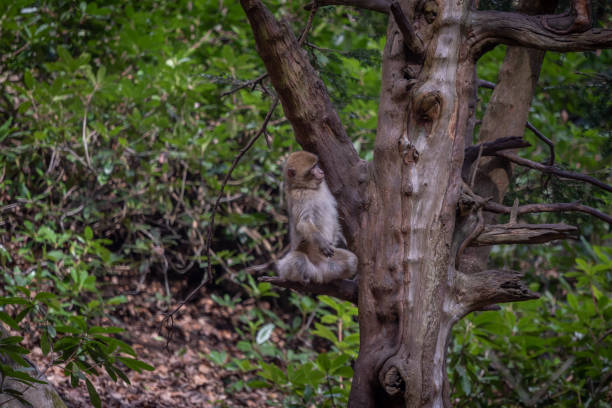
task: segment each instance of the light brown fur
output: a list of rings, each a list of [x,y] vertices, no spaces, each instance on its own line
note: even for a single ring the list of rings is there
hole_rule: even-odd
[[[335,199],[327,187],[322,170],[318,166],[317,156],[308,152],[300,151],[290,154],[284,168],[284,178],[290,225],[291,251],[277,263],[279,274],[283,279],[305,282],[325,283],[333,280],[350,278],[355,275],[357,267],[357,258],[352,252],[334,246],[344,240],[339,225]]]

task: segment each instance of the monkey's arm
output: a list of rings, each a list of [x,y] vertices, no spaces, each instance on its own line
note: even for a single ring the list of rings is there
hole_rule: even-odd
[[[334,250],[333,243],[326,239],[321,232],[317,226],[307,217],[303,217],[296,225],[296,231],[299,233],[303,240],[307,241],[310,244],[317,246],[323,255],[330,257],[334,255]]]

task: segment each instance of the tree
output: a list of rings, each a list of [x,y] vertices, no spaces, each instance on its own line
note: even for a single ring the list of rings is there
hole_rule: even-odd
[[[330,286],[303,285],[268,277],[270,282],[315,293],[327,293],[359,303],[360,353],[356,363],[349,405],[353,407],[393,406],[418,407],[445,407],[450,405],[446,366],[446,348],[453,324],[472,311],[496,309],[496,303],[523,301],[538,297],[521,281],[521,272],[486,269],[489,247],[494,244],[537,243],[575,237],[578,228],[564,224],[522,224],[517,217],[525,213],[581,211],[612,224],[612,217],[580,203],[560,203],[505,206],[500,203],[512,177],[512,163],[558,177],[580,180],[611,192],[610,186],[589,176],[556,168],[553,145],[545,135],[537,134],[551,148],[549,162],[542,164],[521,157],[514,151],[529,145],[522,137],[545,50],[561,52],[592,50],[612,47],[612,30],[592,28],[591,4],[585,0],[574,0],[568,13],[554,14],[556,0],[522,1],[515,13],[476,9],[472,1],[450,1],[324,0],[310,4],[311,14],[306,28],[299,39],[258,0],[241,0],[261,56],[296,138],[303,148],[319,155],[331,189],[336,197],[349,246],[359,257],[359,280],[343,281]],[[381,92],[373,160],[369,163],[358,156],[331,102],[324,85],[301,48],[318,7],[340,3],[390,14],[383,60]],[[500,43],[509,45],[497,85],[481,81],[474,75],[477,59]],[[474,145],[476,91],[479,86],[495,88]],[[508,224],[495,223],[499,213],[511,214]]]

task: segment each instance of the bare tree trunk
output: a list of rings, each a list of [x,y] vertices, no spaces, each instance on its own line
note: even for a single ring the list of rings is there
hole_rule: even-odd
[[[324,287],[268,278],[274,284],[315,293],[324,293],[359,302],[360,350],[348,404],[352,407],[450,407],[449,392],[445,363],[447,345],[453,324],[471,311],[492,309],[496,303],[527,300],[537,297],[524,286],[517,271],[485,270],[488,251],[470,247],[519,242],[536,243],[574,236],[576,228],[563,224],[541,225],[519,224],[516,214],[532,211],[584,211],[604,219],[608,216],[590,208],[566,204],[538,207],[508,208],[482,198],[490,193],[501,202],[511,176],[508,159],[520,162],[502,151],[527,146],[521,138],[544,52],[510,47],[481,132],[482,146],[472,146],[477,86],[482,83],[475,77],[475,63],[480,56],[498,43],[564,51],[612,47],[612,30],[585,30],[585,0],[575,0],[571,17],[476,11],[469,0],[400,0],[326,0],[318,5],[344,4],[390,14],[382,68],[382,84],[373,162],[361,161],[331,104],[326,90],[292,32],[272,16],[259,0],[240,0],[253,31],[257,47],[300,145],[319,155],[331,189],[337,199],[349,246],[359,257],[359,281],[342,281]],[[540,0],[524,11],[549,13],[556,3],[552,0]],[[503,211],[511,214],[510,224],[489,225]]]
[[[364,280],[359,292],[359,311],[361,344],[351,395],[351,407],[396,406],[418,407],[443,406],[446,345],[451,328],[461,312],[454,309],[452,289],[449,280],[454,278],[452,238],[455,224],[456,205],[461,191],[461,170],[469,101],[474,84],[474,65],[460,41],[462,36],[460,22],[465,20],[468,9],[466,3],[450,2],[437,9],[436,30],[422,16],[412,17],[415,26],[432,37],[423,57],[405,52],[403,37],[393,18],[390,19],[383,59],[381,97],[370,193],[372,199],[358,251],[362,264],[360,279]],[[424,66],[414,62],[424,57],[427,62]],[[415,6],[405,2],[407,11]]]

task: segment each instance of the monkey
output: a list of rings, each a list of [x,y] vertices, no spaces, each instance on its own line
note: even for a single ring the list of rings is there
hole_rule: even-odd
[[[336,202],[325,181],[325,174],[319,165],[317,155],[304,151],[296,151],[289,156],[283,168],[286,200],[289,214],[290,252],[277,262],[278,275],[283,279],[308,283],[326,283],[333,280],[351,278],[357,273],[357,257],[352,252],[334,246],[341,242],[346,243],[339,226]]]

